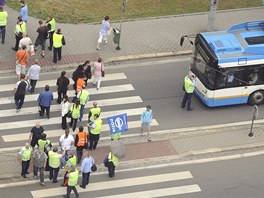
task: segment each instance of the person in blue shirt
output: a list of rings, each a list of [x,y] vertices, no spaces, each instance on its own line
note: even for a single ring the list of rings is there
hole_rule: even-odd
[[[141,116],[141,126],[140,135],[143,136],[143,131],[145,127],[147,129],[148,137],[148,141],[151,142],[152,140],[150,134],[150,125],[152,121],[153,117],[152,110],[151,111],[151,107],[152,106],[148,105],[146,106],[146,110],[144,110]]]
[[[91,156],[90,156],[88,152],[85,152],[84,155],[84,157],[82,161],[80,171],[81,169],[82,175],[82,184],[80,185],[79,186],[84,189],[87,187],[85,186],[89,184],[89,180],[91,169],[91,168],[95,162],[94,161],[93,157]]]
[[[27,23],[28,17],[28,6],[26,5],[24,0],[21,0],[20,3],[21,8],[20,11],[20,16],[21,16],[23,21]]]
[[[37,101],[41,109],[40,114],[40,116],[43,116],[44,114],[45,109],[46,111],[46,115],[49,120],[50,116],[50,105],[52,104],[53,98],[53,94],[49,89],[49,85],[46,85],[45,88],[45,90],[40,93],[38,98]]]

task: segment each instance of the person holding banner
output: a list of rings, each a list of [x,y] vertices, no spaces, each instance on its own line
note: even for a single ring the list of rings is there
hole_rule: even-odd
[[[90,123],[87,124],[88,128],[92,128],[91,129],[89,133],[89,150],[95,149],[93,150],[95,150],[99,140],[100,136],[100,134],[102,126],[102,119],[100,119],[98,114],[95,114],[94,117],[94,122],[92,124]]]
[[[146,110],[144,110],[141,116],[141,127],[140,134],[143,138],[143,131],[145,127],[147,129],[148,137],[148,141],[151,142],[152,140],[150,134],[150,124],[153,118],[152,109],[151,111],[151,107],[152,106],[148,105],[146,106]]]

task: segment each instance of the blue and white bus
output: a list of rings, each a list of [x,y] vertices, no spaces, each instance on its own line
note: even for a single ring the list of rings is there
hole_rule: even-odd
[[[264,29],[263,31],[264,21],[252,21],[232,26],[226,31],[206,32],[197,34],[195,39],[192,59],[190,68],[193,73],[197,76],[197,80],[195,92],[198,97],[209,107],[231,105],[248,103],[252,105],[258,105],[264,103]]]

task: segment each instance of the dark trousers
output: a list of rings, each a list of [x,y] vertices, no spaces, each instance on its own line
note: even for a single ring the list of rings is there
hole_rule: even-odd
[[[32,80],[31,78],[30,83],[31,87],[32,87],[30,91],[30,93],[34,93],[37,82],[37,80]]]
[[[28,171],[28,169],[30,164],[30,160],[26,161],[22,161],[22,168],[21,175],[25,175]]]
[[[41,107],[41,111],[40,115],[43,116],[45,111],[46,111],[46,116],[49,117],[50,113],[50,105],[49,107],[39,106]]]
[[[62,117],[62,122],[61,126],[63,130],[67,129],[67,114]]]
[[[15,94],[15,98],[14,96],[15,101],[16,109],[21,109],[23,105],[25,96],[24,94],[21,95]]]
[[[83,152],[84,146],[78,146],[76,147],[77,159],[77,163],[80,163],[83,155]]]
[[[53,181],[54,183],[57,182],[57,178],[59,171],[60,168],[58,167],[59,168],[54,168],[50,167],[49,174],[49,179]]]
[[[85,186],[89,184],[89,182],[90,172],[86,173],[82,173],[82,187],[85,188],[87,187]]]
[[[4,26],[0,26],[0,36],[2,39],[2,44],[4,44],[5,39],[6,27]]]
[[[57,63],[57,60],[61,60],[61,57],[62,47],[58,48],[54,48],[53,46],[53,62],[56,63]]]
[[[44,182],[44,167],[35,167],[34,165],[34,171],[33,169],[34,172],[34,176],[38,176],[37,175],[38,170],[40,173],[40,182]]]
[[[115,167],[116,166],[112,165],[108,167],[108,171],[110,179],[112,177],[114,177],[115,173]]]
[[[52,49],[53,45],[53,38],[54,30],[53,32],[49,32],[49,47],[48,47],[50,51]]]
[[[60,104],[62,100],[62,96],[63,97],[67,94],[67,90],[65,91],[58,91],[57,94],[58,92],[58,96],[57,103],[59,103]]]
[[[67,192],[66,197],[69,198],[70,198],[70,194],[72,190],[73,190],[77,198],[78,196],[79,198],[79,194],[75,186],[67,186]]]
[[[186,105],[186,101],[187,103],[187,109],[191,109],[191,101],[193,93],[187,93],[186,90],[182,101],[181,107],[184,108]]]
[[[72,126],[73,133],[75,130],[77,125],[78,117],[77,119],[71,118],[70,125],[71,126]]]
[[[80,119],[79,117],[80,121],[81,121],[83,117],[85,105],[81,105],[80,114]]]
[[[15,50],[18,51],[19,43],[19,42],[22,38],[22,37],[15,35],[16,42],[15,45]]]
[[[95,149],[93,150],[95,150],[97,146],[98,142],[98,139],[97,141],[93,141],[89,140],[89,150]]]

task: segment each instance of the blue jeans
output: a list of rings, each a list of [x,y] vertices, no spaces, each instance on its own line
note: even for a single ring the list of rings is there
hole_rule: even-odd
[[[77,198],[78,196],[79,198],[79,194],[75,186],[67,186],[67,193],[66,197],[69,198],[70,196],[71,191],[73,190]]]
[[[80,122],[82,120],[84,112],[85,105],[81,105],[80,114],[80,118],[79,116]]]
[[[68,153],[70,150],[71,149],[67,150],[66,150],[65,154],[61,159],[61,167],[64,167],[66,163],[66,162],[68,159]],[[61,148],[62,153],[63,151],[63,149]]]
[[[186,105],[186,101],[187,103],[187,109],[191,109],[191,101],[193,93],[187,93],[186,90],[182,101],[181,107],[184,108]]]
[[[58,167],[59,168],[54,168],[50,167],[49,174],[49,179],[53,181],[54,183],[57,182],[57,178],[59,171],[60,168]]]
[[[25,96],[24,94],[22,95],[15,94],[15,98],[14,96],[15,101],[16,109],[21,109],[23,105]]]
[[[35,167],[34,165],[34,176],[38,176],[37,175],[38,170],[40,173],[40,182],[44,182],[44,167]]]

